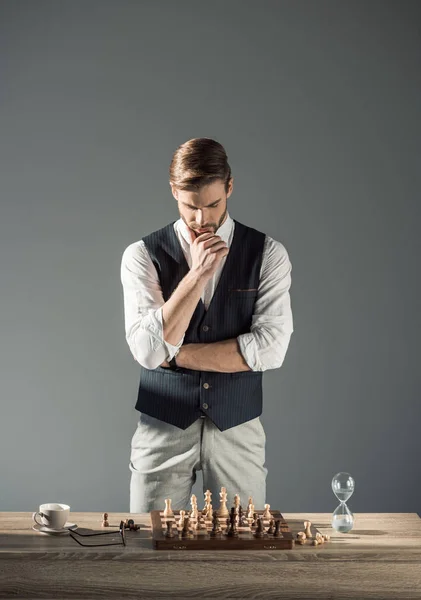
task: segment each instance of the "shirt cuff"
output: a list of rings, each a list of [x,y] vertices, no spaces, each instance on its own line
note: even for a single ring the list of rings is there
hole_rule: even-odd
[[[184,334],[181,339],[176,346],[164,340],[163,335],[163,324],[162,311],[162,307],[158,308],[154,314],[156,322],[157,323],[156,328],[159,332],[161,341],[167,352],[167,359],[168,363],[178,352],[184,340],[185,334]]]
[[[249,332],[238,336],[237,339],[240,349],[242,355],[244,359],[248,365],[253,371],[257,371],[261,370],[256,341],[254,335]]]

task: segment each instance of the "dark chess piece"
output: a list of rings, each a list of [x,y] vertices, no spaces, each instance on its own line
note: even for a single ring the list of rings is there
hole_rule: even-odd
[[[272,517],[272,519],[270,519],[269,526],[266,532],[267,534],[272,535],[274,534],[275,530],[275,521]]]
[[[253,520],[251,526],[251,527],[253,530],[257,528],[258,514],[259,513],[254,512],[253,515]]]
[[[216,510],[213,514],[212,521],[212,529],[209,534],[211,538],[218,537],[221,535],[221,529],[218,516],[217,517]]]
[[[225,532],[227,535],[230,525],[230,518],[228,518],[230,517],[226,518],[226,528]]]
[[[253,536],[257,538],[261,538],[264,537],[265,533],[263,524],[263,520],[259,517],[257,519],[257,526],[256,530],[253,534]]]
[[[229,528],[226,534],[228,538],[229,537],[237,537],[239,536],[237,528],[236,517],[236,511],[235,507],[232,507],[230,516],[229,521],[230,521]]]
[[[173,538],[175,535],[173,531],[172,525],[172,521],[166,521],[166,530],[164,534],[166,538]]]
[[[283,535],[281,531],[281,526],[282,522],[281,519],[277,519],[275,523],[275,528],[274,537],[283,537]]]
[[[184,518],[183,527],[181,534],[182,539],[183,538],[190,537],[190,520],[189,516],[185,516]]]
[[[246,517],[243,512],[241,505],[240,504],[238,515],[238,525],[241,527],[245,527],[249,528],[249,523]]]

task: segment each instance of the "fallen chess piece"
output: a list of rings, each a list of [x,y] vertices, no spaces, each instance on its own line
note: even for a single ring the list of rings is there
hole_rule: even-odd
[[[108,517],[108,513],[103,513],[102,527],[107,527],[109,526]]]
[[[324,540],[328,542],[329,540],[330,542],[330,535],[326,534],[323,534],[323,536]]]
[[[313,539],[312,541],[312,545],[315,546],[319,545],[319,541],[317,539]]]
[[[306,542],[306,536],[305,532],[298,532],[297,535],[297,543],[301,544],[305,544]]]
[[[316,532],[315,539],[317,540],[319,544],[323,544],[324,542],[325,541],[323,535],[318,532]]]

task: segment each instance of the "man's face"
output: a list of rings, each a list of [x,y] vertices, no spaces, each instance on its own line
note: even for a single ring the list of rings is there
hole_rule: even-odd
[[[228,193],[225,192],[224,183],[221,181],[216,181],[208,185],[197,192],[178,190],[172,186],[172,193],[178,203],[178,207],[180,216],[188,227],[193,231],[196,237],[203,233],[210,231],[215,234],[226,218],[227,214],[227,199],[231,195],[233,186],[233,178],[231,178]]]

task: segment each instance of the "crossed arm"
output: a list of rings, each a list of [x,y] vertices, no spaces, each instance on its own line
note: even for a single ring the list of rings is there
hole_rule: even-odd
[[[239,344],[237,338],[230,339],[213,343],[206,343],[186,344],[182,345],[176,359],[177,365],[188,369],[205,371],[224,372],[230,372],[247,371],[251,370],[250,366],[246,362],[239,348]],[[169,363],[165,360],[160,366],[168,367]]]
[[[292,266],[285,248],[281,243],[267,237],[264,257],[250,331],[233,338],[213,343],[183,344],[185,331],[189,323],[178,328],[186,313],[186,302],[182,304],[183,310],[169,318],[163,309],[164,301],[157,273],[146,249],[141,243],[131,244],[124,252],[121,265],[121,279],[123,287],[126,339],[135,360],[148,369],[155,369],[159,366],[166,367],[179,348],[176,358],[177,365],[187,369],[219,372],[258,371],[279,368],[283,362],[293,330],[293,321],[289,294]],[[199,301],[192,297],[192,303]]]

